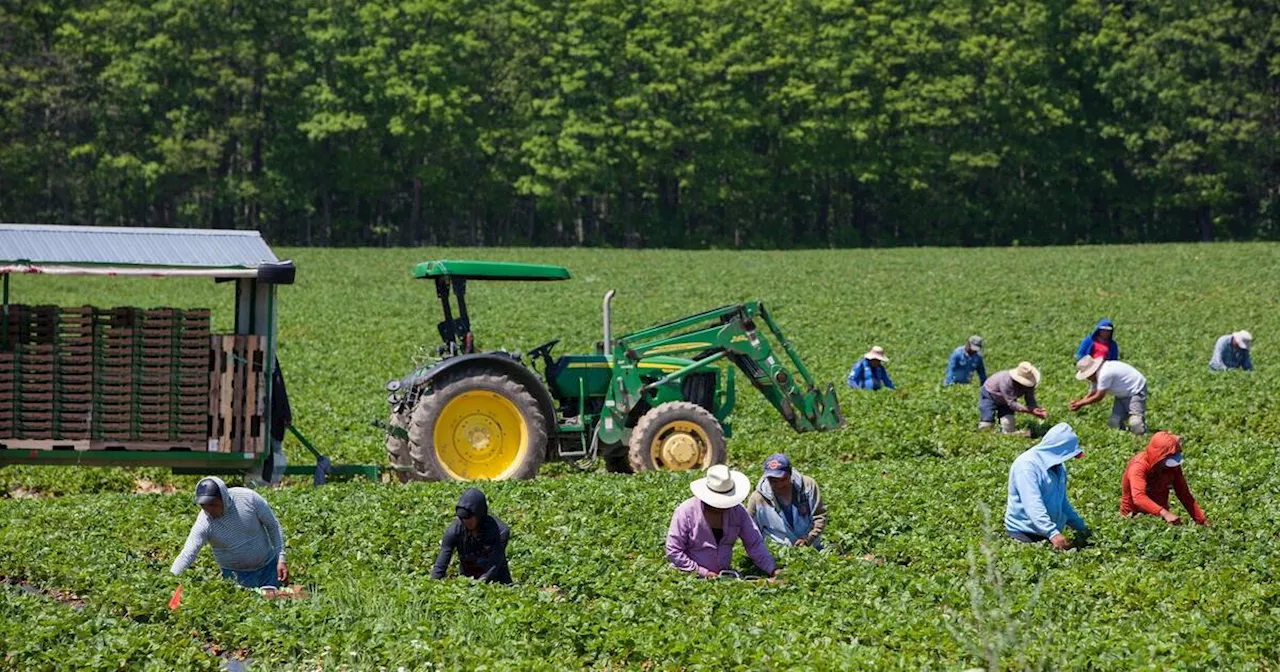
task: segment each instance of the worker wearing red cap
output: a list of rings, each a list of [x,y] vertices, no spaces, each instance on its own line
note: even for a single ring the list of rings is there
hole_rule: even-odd
[[[1171,525],[1181,524],[1181,518],[1168,509],[1170,489],[1174,490],[1186,510],[1197,524],[1208,525],[1207,518],[1190,491],[1181,466],[1183,461],[1181,437],[1162,430],[1154,435],[1144,451],[1137,453],[1129,461],[1123,477],[1120,509],[1122,516],[1133,517],[1143,513],[1161,517]]]

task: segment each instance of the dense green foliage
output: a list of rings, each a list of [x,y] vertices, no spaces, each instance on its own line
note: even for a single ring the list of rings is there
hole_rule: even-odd
[[[1103,2],[1084,0],[803,1],[469,0],[44,0],[0,6],[0,220],[259,228],[279,243],[810,247],[884,245],[962,245],[1276,238],[1280,171],[1280,15],[1269,2]]]
[[[561,352],[586,351],[599,336],[599,297],[612,286],[619,331],[748,297],[764,299],[819,379],[841,381],[852,361],[874,342],[886,346],[898,393],[840,393],[850,427],[825,435],[796,435],[750,388],[741,389],[729,462],[757,478],[762,457],[781,449],[822,484],[831,514],[832,553],[786,552],[781,586],[698,581],[666,569],[661,544],[672,509],[688,495],[686,475],[578,473],[563,465],[547,465],[537,481],[487,484],[494,511],[513,526],[512,588],[427,580],[429,565],[460,485],[348,483],[265,492],[286,526],[292,571],[315,591],[311,601],[269,603],[220,581],[207,550],[187,577],[183,608],[164,608],[175,582],[165,574],[195,514],[188,496],[126,495],[136,474],[120,470],[4,469],[2,483],[68,496],[33,500],[0,499],[0,573],[81,595],[84,611],[23,594],[0,600],[0,667],[116,669],[119,659],[186,669],[203,642],[249,651],[256,664],[272,669],[444,667],[502,669],[655,666],[660,669],[929,668],[983,665],[1124,669],[1269,669],[1280,656],[1280,569],[1277,382],[1270,334],[1280,333],[1280,278],[1275,245],[1218,245],[1062,249],[695,253],[547,250],[448,251],[449,255],[564,263],[576,273],[570,283],[474,285],[469,297],[481,346],[526,348],[562,335]],[[282,355],[298,424],[329,453],[345,461],[381,461],[380,435],[367,421],[385,414],[383,383],[403,371],[417,346],[432,343],[438,312],[430,285],[408,279],[410,264],[441,250],[288,250],[299,263],[299,285],[282,289]],[[1097,534],[1092,548],[1059,554],[999,539],[1008,465],[1029,440],[976,434],[975,388],[940,388],[946,354],[972,332],[986,336],[991,370],[1030,358],[1046,375],[1041,398],[1053,421],[1072,421],[1089,453],[1071,466],[1071,498]],[[1105,428],[1106,407],[1070,414],[1065,403],[1085,390],[1071,375],[1078,338],[1102,315],[1115,319],[1125,356],[1151,380],[1150,424],[1185,435],[1189,483],[1215,526],[1172,528],[1153,518],[1125,521],[1117,513],[1121,471],[1144,441]],[[19,277],[14,294],[32,302],[210,306],[226,321],[229,288],[195,281],[109,281]],[[1207,363],[1214,337],[1241,327],[1254,331],[1257,372],[1208,375]]]

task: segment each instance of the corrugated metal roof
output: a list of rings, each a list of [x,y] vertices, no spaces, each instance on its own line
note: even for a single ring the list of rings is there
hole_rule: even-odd
[[[279,261],[256,231],[43,225],[0,224],[0,262],[28,261],[35,263],[74,265],[78,264],[218,268],[254,268]]]

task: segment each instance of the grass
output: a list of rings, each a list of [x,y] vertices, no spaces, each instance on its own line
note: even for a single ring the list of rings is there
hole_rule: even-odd
[[[266,494],[286,525],[293,571],[317,591],[306,603],[267,603],[221,584],[207,552],[187,581],[187,602],[177,614],[163,608],[173,586],[164,574],[195,513],[187,496],[127,495],[137,478],[191,486],[160,471],[0,469],[0,488],[65,497],[0,501],[0,573],[82,594],[95,617],[78,626],[102,640],[197,630],[226,649],[244,648],[269,669],[467,667],[815,668],[1037,667],[1274,669],[1280,656],[1280,568],[1277,386],[1280,376],[1267,344],[1280,329],[1280,265],[1274,244],[1217,244],[1094,248],[768,252],[537,250],[285,250],[299,265],[298,284],[281,289],[281,354],[297,423],[335,461],[382,462],[382,436],[369,421],[386,416],[384,383],[404,372],[417,349],[435,343],[439,309],[431,287],[408,277],[413,262],[438,256],[562,263],[576,274],[570,283],[474,283],[468,297],[480,346],[526,349],[560,336],[559,353],[587,352],[600,337],[600,298],[615,287],[615,331],[621,332],[744,298],[764,299],[817,378],[837,383],[849,427],[839,432],[798,436],[749,387],[741,386],[729,461],[756,479],[762,457],[781,450],[822,485],[831,513],[832,553],[785,552],[782,586],[695,582],[665,569],[661,546],[670,512],[687,494],[687,476],[584,474],[550,464],[536,481],[486,485],[495,511],[513,526],[513,589],[427,580],[436,542],[461,488],[457,484],[337,484],[316,490],[304,485]],[[1089,453],[1071,466],[1070,497],[1096,532],[1094,547],[1064,554],[1004,542],[1000,530],[1008,465],[1031,441],[976,433],[976,389],[940,386],[947,354],[973,332],[985,336],[990,372],[1030,359],[1045,373],[1040,398],[1052,421],[1070,421]],[[1172,528],[1155,519],[1123,520],[1117,514],[1121,472],[1144,441],[1106,428],[1107,403],[1072,415],[1065,404],[1085,391],[1072,375],[1075,345],[1101,316],[1115,319],[1124,357],[1149,376],[1149,425],[1185,436],[1188,478],[1214,526]],[[230,288],[197,281],[17,278],[14,299],[30,303],[209,306],[228,327]],[[21,595],[1,602],[0,650],[20,653],[0,666],[41,667],[20,632],[48,615]],[[1243,327],[1255,333],[1257,372],[1210,375],[1206,366],[1215,337]],[[873,343],[886,347],[897,392],[855,393],[842,385],[851,363]],[[144,656],[130,643],[128,660],[187,660],[188,643],[157,646]],[[74,652],[71,666],[108,669]],[[292,462],[305,457],[290,443]]]

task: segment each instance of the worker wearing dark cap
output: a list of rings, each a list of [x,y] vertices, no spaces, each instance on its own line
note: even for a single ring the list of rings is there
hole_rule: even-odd
[[[764,474],[748,499],[747,509],[763,536],[777,543],[789,546],[811,546],[821,549],[820,537],[827,523],[827,513],[818,487],[814,479],[793,470],[788,457],[780,453],[768,457],[764,464]]]
[[[441,541],[439,553],[431,573],[432,579],[443,579],[455,550],[459,557],[459,569],[461,575],[482,581],[508,584],[512,581],[505,552],[511,530],[496,517],[489,514],[486,497],[479,489],[470,488],[462,494],[455,508],[455,519],[446,530]]]
[[[279,587],[287,580],[283,535],[279,522],[267,501],[251,489],[239,487],[228,488],[220,478],[206,477],[197,484],[195,500],[202,510],[192,527],[182,551],[171,566],[171,573],[178,576],[195,561],[200,550],[206,543],[210,546],[225,578],[233,578],[241,585],[248,588]]]

